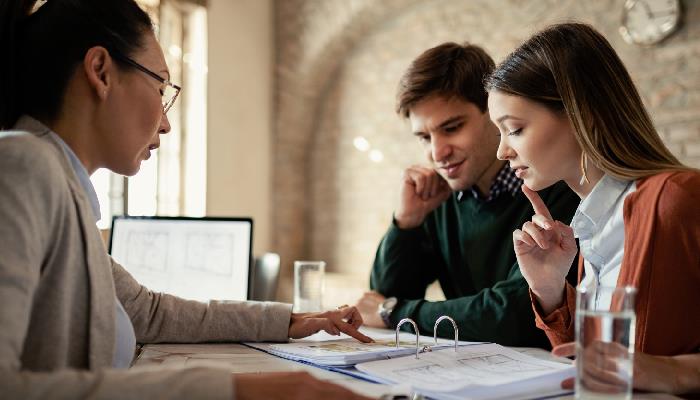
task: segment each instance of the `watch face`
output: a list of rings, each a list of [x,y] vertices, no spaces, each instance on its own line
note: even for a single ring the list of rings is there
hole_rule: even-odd
[[[644,45],[649,45],[657,43],[667,37],[675,30],[679,23],[681,10],[679,0],[626,0],[620,32],[625,40],[630,43]]]

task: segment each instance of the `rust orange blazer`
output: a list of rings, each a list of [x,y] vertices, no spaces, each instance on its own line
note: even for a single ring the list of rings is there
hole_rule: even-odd
[[[700,352],[700,173],[689,171],[663,173],[637,180],[637,190],[626,197],[623,209],[625,238],[623,259],[617,286],[629,285],[637,288],[636,311],[636,350],[653,355],[674,355]],[[564,305],[545,317],[531,293],[537,326],[545,331],[553,346],[574,340],[576,289],[567,283]],[[579,258],[579,282],[583,271],[583,258]]]

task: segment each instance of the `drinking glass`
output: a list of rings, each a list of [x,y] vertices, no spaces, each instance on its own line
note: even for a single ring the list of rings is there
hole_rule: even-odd
[[[323,306],[322,302],[324,289],[324,284],[325,262],[321,261],[294,261],[294,312],[314,312],[321,311]]]
[[[589,287],[581,287],[577,288],[576,331],[576,377],[575,398],[580,399],[631,399],[633,380],[633,365],[635,341],[635,328],[636,320],[634,308],[636,289],[632,287],[593,286]]]

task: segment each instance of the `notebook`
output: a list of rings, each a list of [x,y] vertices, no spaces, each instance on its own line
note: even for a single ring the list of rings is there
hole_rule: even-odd
[[[394,358],[416,353],[416,338],[414,334],[407,332],[401,332],[399,338],[399,348],[396,347],[395,333],[384,333],[378,334],[364,331],[374,339],[375,343],[362,343],[353,338],[343,334],[341,338],[321,332],[303,339],[293,340],[288,343],[243,343],[248,346],[280,357],[321,367],[348,367],[360,363],[368,361]],[[419,336],[419,351],[427,346],[434,349],[454,346],[454,340],[439,339],[436,345],[433,337]],[[483,342],[457,342],[461,347]]]
[[[143,285],[154,291],[170,293],[186,299],[202,301],[217,300],[244,300],[248,298],[253,226],[251,218],[208,218],[119,216],[113,218],[109,247],[110,255]]]

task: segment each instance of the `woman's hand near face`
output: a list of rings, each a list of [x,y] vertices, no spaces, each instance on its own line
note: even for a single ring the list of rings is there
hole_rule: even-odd
[[[522,190],[531,203],[535,212],[532,220],[525,223],[521,229],[513,232],[514,248],[521,272],[538,300],[545,314],[548,314],[562,304],[567,274],[577,251],[577,247],[574,237],[572,228],[562,222],[554,220],[545,204],[536,192],[523,185]]]
[[[288,335],[291,338],[302,338],[313,334],[323,330],[332,335],[338,335],[342,332],[362,342],[366,343],[373,342],[371,338],[357,331],[363,322],[362,316],[356,307],[345,306],[335,310],[316,313],[294,313],[291,317]]]
[[[369,400],[369,398],[356,394],[344,387],[317,379],[306,372],[280,372],[278,373],[250,374],[239,374],[234,376],[235,399],[240,400],[288,400],[324,399],[343,400]]]

